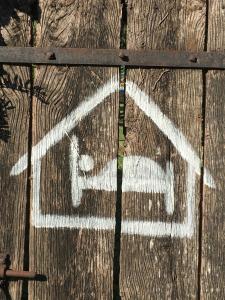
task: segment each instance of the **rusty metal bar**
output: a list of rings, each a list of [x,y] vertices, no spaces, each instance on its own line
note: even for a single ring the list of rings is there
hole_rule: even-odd
[[[196,52],[174,51],[137,50],[115,49],[101,49],[79,48],[43,48],[21,47],[0,47],[0,63],[17,65],[24,64],[60,65],[77,66],[83,65],[102,66],[122,66],[144,68],[176,68],[211,69],[225,69],[225,52]]]
[[[13,279],[20,280],[27,279],[31,280],[35,280],[37,276],[36,272],[30,271],[23,271],[13,270],[9,269],[10,264],[11,264],[9,255],[3,254],[1,252],[0,257],[0,283],[3,279],[3,281]]]
[[[34,279],[36,278],[36,274],[35,272],[25,271],[19,271],[9,270],[5,270],[4,276],[0,278],[5,279],[15,278],[20,279]]]

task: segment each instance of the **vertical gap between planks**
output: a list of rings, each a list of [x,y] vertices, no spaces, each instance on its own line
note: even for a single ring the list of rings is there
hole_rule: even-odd
[[[24,262],[23,269],[29,272],[30,256],[30,250],[29,252],[30,244],[30,217],[31,201],[32,167],[31,163],[32,147],[32,130],[33,98],[34,76],[34,68],[33,64],[29,67],[30,79],[30,93],[29,97],[30,101],[29,114],[28,139],[28,157],[27,180],[27,191],[26,195],[27,195],[26,199],[27,201],[26,205],[25,222],[25,229],[24,250]],[[35,1],[31,6],[31,10],[30,31],[30,47],[34,47],[35,41],[35,28],[36,24],[37,4]],[[24,279],[22,286],[22,300],[29,300],[29,290],[28,281]]]
[[[206,101],[207,85],[206,78],[207,74],[207,70],[203,70],[202,73],[203,94],[202,101],[202,127],[201,125],[202,130],[201,147],[202,152],[201,161],[201,170],[200,189],[200,193],[199,214],[199,241],[198,262],[198,299],[200,300],[201,298],[201,279],[202,257],[202,251],[203,219],[203,208],[204,202],[203,204],[204,192],[204,171],[205,155],[204,150],[205,152],[205,119]],[[208,39],[208,25],[209,17],[208,19],[209,11],[209,2],[210,1],[206,0],[206,6],[205,27],[205,34],[204,47],[204,51],[207,51]]]
[[[125,95],[126,75],[126,71],[125,66],[121,66],[120,68],[119,77],[120,82],[119,103],[118,138],[118,144],[117,167],[117,189],[116,212],[115,218],[116,220],[115,230],[114,251],[113,274],[113,299],[116,300],[121,299],[120,294],[120,262],[121,240],[121,220],[122,216],[121,212],[122,208],[122,186],[123,164],[124,151],[125,135],[125,126],[124,122],[125,114]],[[122,10],[120,32],[120,49],[126,49],[126,41],[127,19],[127,5],[126,0],[121,0]]]

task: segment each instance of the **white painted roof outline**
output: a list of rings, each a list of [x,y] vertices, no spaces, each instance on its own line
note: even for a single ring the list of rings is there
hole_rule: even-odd
[[[195,215],[195,182],[196,174],[200,175],[201,171],[201,160],[183,134],[161,111],[151,98],[142,91],[133,83],[128,81],[126,85],[126,91],[142,111],[147,115],[172,143],[183,158],[188,164],[186,183],[187,209],[186,214],[182,223],[170,222],[135,220],[122,220],[121,225],[121,233],[126,234],[136,234],[144,236],[154,236],[161,237],[165,236],[178,237],[191,237],[194,232],[196,220]],[[119,83],[117,79],[113,78],[96,92],[93,96],[89,97],[45,135],[32,149],[33,198],[31,214],[31,222],[37,228],[80,228],[100,230],[114,230],[115,226],[115,218],[110,218],[91,216],[81,217],[78,215],[68,216],[62,215],[42,214],[40,205],[41,189],[40,178],[41,180],[41,159],[52,146],[56,144],[96,107],[100,104],[110,95],[119,90]],[[127,193],[127,191],[152,193],[163,193],[164,197],[166,212],[171,215],[174,210],[174,196],[173,181],[174,175],[172,162],[167,162],[166,170],[163,170],[157,163],[146,157],[132,156],[125,156],[124,163],[122,191]],[[89,189],[97,189],[111,191],[116,191],[117,187],[116,169],[117,163],[115,158],[109,162],[105,166],[98,175],[90,177],[83,177],[78,175],[78,167],[86,170],[93,167],[93,159],[88,155],[81,155],[78,164],[79,151],[78,140],[76,136],[71,136],[70,155],[71,188],[72,202],[74,207],[79,206],[82,196],[82,190]],[[28,157],[25,153],[12,169],[10,175],[17,175],[27,168]],[[215,187],[214,181],[207,169],[204,169],[204,183],[213,188]],[[148,180],[143,180],[142,175],[143,170]]]
[[[126,93],[132,98],[135,103],[154,123],[160,130],[171,142],[185,161],[192,167],[196,174],[201,175],[201,160],[184,135],[168,117],[162,113],[160,109],[153,100],[134,83],[130,81],[126,81]],[[93,95],[87,98],[75,109],[44,136],[36,145],[32,147],[32,156],[31,160],[33,164],[41,159],[53,145],[57,144],[62,139],[66,133],[68,133],[96,107],[104,101],[110,95],[119,90],[119,81],[114,77],[105,84]],[[18,175],[26,169],[28,164],[28,156],[26,152],[13,167],[10,174],[11,176]],[[204,167],[204,183],[210,187],[215,188],[215,182],[208,170]]]

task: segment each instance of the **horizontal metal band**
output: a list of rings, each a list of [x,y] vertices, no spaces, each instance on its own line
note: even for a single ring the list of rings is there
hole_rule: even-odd
[[[225,69],[225,52],[198,52],[176,51],[135,50],[117,49],[102,49],[80,48],[44,48],[22,47],[0,47],[0,63],[5,64],[23,65],[30,64],[55,65],[59,65],[78,66],[82,65],[91,66],[123,66],[139,68],[180,68],[203,69]]]

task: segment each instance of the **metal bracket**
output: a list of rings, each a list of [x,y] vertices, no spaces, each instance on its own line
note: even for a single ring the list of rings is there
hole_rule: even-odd
[[[0,64],[25,65],[29,64],[52,65],[81,66],[124,66],[132,68],[176,68],[199,69],[225,69],[225,52],[199,52],[177,51],[136,50],[118,49],[102,49],[80,48],[45,48],[23,47],[0,47]]]
[[[11,279],[18,280],[22,280],[26,279],[33,280],[35,279],[37,275],[35,272],[23,271],[16,271],[9,269],[10,265],[10,259],[9,255],[1,254],[0,257],[0,277],[1,285],[5,283],[4,282]]]

